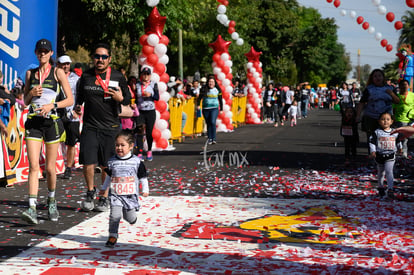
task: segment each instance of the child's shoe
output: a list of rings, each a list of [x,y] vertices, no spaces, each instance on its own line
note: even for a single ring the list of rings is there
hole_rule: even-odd
[[[36,209],[31,207],[29,207],[28,210],[24,211],[21,216],[22,219],[30,224],[38,224],[37,213]]]
[[[394,194],[395,192],[393,188],[388,188],[386,191],[387,197],[391,199],[394,199],[395,195]]]
[[[146,160],[148,161],[152,161],[153,160],[152,151],[148,151],[147,153]]]
[[[143,161],[144,161],[143,155],[141,154],[139,154],[137,155],[140,160]]]
[[[378,193],[380,197],[384,197],[386,195],[385,190],[385,188],[383,187],[378,187]]]
[[[113,248],[117,242],[117,238],[115,237],[109,237],[105,245],[106,247]]]

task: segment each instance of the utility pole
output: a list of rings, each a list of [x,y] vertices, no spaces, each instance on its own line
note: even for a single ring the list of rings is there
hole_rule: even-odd
[[[361,74],[360,70],[361,72],[360,63],[360,49],[358,49],[357,62],[357,82],[360,83],[360,72]]]
[[[179,75],[181,79],[181,81],[184,81],[183,76],[183,53],[182,36],[182,29],[179,29],[179,61]]]

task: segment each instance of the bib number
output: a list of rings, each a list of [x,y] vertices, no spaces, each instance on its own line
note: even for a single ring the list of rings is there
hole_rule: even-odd
[[[112,177],[111,180],[111,191],[118,195],[128,195],[137,194],[135,179],[133,176],[129,176],[131,177]]]
[[[342,135],[345,136],[352,136],[353,134],[352,126],[343,126],[342,129]]]

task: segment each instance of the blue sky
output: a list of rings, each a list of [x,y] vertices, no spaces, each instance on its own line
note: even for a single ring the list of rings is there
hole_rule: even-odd
[[[392,62],[396,59],[397,45],[398,39],[401,31],[397,31],[394,27],[395,21],[401,20],[401,18],[409,8],[406,4],[404,0],[381,0],[379,4],[385,6],[386,10],[395,14],[395,20],[391,23],[386,20],[385,15],[378,14],[378,7],[373,4],[371,0],[341,0],[341,5],[336,9],[333,3],[329,3],[325,0],[297,0],[300,5],[317,9],[324,18],[329,17],[335,18],[338,29],[338,41],[345,45],[346,51],[350,54],[352,65],[356,67],[358,48],[361,52],[360,65],[369,64],[373,68],[381,68],[386,63]],[[360,25],[349,15],[351,11],[356,11],[356,17],[361,16],[372,26],[376,29],[372,35]],[[381,32],[383,38],[387,39],[388,43],[393,44],[393,50],[389,53],[380,45],[380,41],[376,41],[375,34]],[[341,10],[346,10],[346,16],[341,16]]]

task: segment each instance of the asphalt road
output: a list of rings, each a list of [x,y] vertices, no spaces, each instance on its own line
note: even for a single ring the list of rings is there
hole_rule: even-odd
[[[361,142],[356,160],[348,165],[344,163],[342,138],[339,134],[340,117],[337,111],[325,110],[311,110],[307,118],[299,120],[296,127],[285,126],[276,128],[272,124],[252,125],[242,125],[230,133],[218,133],[217,144],[205,147],[206,137],[187,137],[182,143],[174,142],[175,150],[158,152],[154,152],[154,161],[144,163],[149,171],[150,189],[150,196],[190,195],[255,198],[253,197],[293,198],[302,199],[306,198],[319,199],[333,198],[362,199],[370,192],[369,196],[375,196],[375,182],[372,177],[373,163],[366,158],[366,144]],[[58,207],[61,216],[58,222],[48,221],[45,206],[47,193],[45,181],[40,183],[39,204],[40,224],[35,226],[27,224],[20,219],[20,214],[27,208],[27,183],[19,183],[10,188],[0,188],[0,230],[1,234],[0,245],[0,260],[3,261],[97,214],[93,212],[83,212],[80,208],[80,202],[85,192],[85,187],[81,170],[75,172],[75,177],[71,180],[59,179],[57,193]],[[412,192],[410,179],[403,179],[398,186],[407,195],[400,198],[410,200]],[[335,189],[335,182],[347,184],[356,190],[350,192],[342,192]],[[328,174],[332,171],[347,178],[339,179],[321,178],[322,173]],[[310,183],[325,187],[317,191],[308,189]],[[360,133],[361,140],[365,140],[365,133]],[[95,178],[99,182],[100,174]]]

